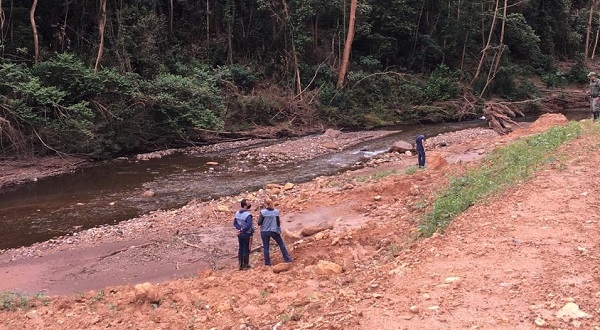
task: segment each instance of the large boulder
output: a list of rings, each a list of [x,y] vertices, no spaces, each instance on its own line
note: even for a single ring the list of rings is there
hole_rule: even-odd
[[[302,239],[302,236],[299,234],[291,231],[283,227],[281,236],[282,236],[285,242],[290,242],[292,243]]]
[[[327,129],[324,133],[323,135],[327,137],[334,138],[336,138],[343,134],[340,130],[331,129]]]
[[[149,282],[144,283],[135,285],[134,290],[135,290],[136,298],[139,301],[150,303],[158,303],[160,300],[158,289]]]
[[[271,269],[273,273],[279,273],[291,270],[293,268],[293,264],[291,263],[280,263],[275,265],[271,268]]]
[[[325,222],[314,225],[311,225],[307,226],[302,229],[301,234],[303,236],[311,236],[315,234],[326,230],[333,229],[333,223],[328,222]]]
[[[315,269],[315,273],[318,275],[333,275],[342,273],[343,269],[342,266],[339,265],[335,263],[323,260],[319,260],[317,264]]]
[[[405,153],[403,152],[414,150],[414,147],[409,143],[405,141],[399,140],[401,141],[397,141],[391,146],[389,151],[392,152]]]

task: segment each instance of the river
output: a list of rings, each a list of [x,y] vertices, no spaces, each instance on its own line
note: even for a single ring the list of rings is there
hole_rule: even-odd
[[[443,133],[475,127],[484,127],[487,123],[479,120],[465,122],[430,125],[413,125],[397,127],[397,133],[381,138],[362,143],[337,153],[320,156],[306,161],[276,168],[251,170],[242,174],[218,170],[234,162],[237,149],[199,155],[177,154],[141,162],[134,159],[123,159],[97,163],[82,168],[75,172],[24,184],[0,192],[0,250],[28,245],[89,228],[114,224],[159,209],[169,209],[183,206],[193,199],[208,200],[258,189],[268,183],[303,182],[324,175],[331,175],[354,167],[360,159],[384,152],[397,140],[412,141],[417,134],[424,133],[431,137]],[[588,111],[568,112],[569,119],[576,120],[589,117]],[[216,162],[222,165],[211,171],[207,162]],[[142,196],[143,191],[154,191],[152,198]],[[279,140],[264,143],[276,144]]]

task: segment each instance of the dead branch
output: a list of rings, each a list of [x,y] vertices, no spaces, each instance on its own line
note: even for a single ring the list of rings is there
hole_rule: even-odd
[[[507,134],[511,132],[513,126],[522,126],[516,122],[512,118],[518,116],[525,116],[521,110],[514,106],[517,102],[513,103],[513,107],[509,107],[510,103],[504,102],[486,102],[484,108],[484,113],[485,117],[488,121],[488,125],[498,133],[502,135]]]
[[[201,249],[203,248],[197,245],[193,244],[192,244],[184,240],[182,240],[182,243],[189,246]]]
[[[154,242],[151,242],[136,246],[128,246],[111,252],[99,257],[98,260],[102,260],[106,258],[110,257],[128,250],[128,249],[133,248],[144,248],[153,244],[154,244]]]

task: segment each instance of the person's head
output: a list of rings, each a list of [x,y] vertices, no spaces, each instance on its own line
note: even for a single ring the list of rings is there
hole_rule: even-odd
[[[251,206],[246,199],[242,199],[240,202],[240,204],[241,208],[246,209],[250,209]]]
[[[593,72],[589,72],[588,75],[587,75],[589,79],[594,80],[596,79],[596,75],[598,75],[596,73],[592,71]]]
[[[274,204],[273,200],[269,197],[265,198],[265,199],[263,203],[266,208],[272,208],[270,209],[274,208]]]

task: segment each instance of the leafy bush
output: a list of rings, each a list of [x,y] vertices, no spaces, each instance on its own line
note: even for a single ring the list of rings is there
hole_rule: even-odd
[[[201,68],[194,70],[194,74],[187,77],[167,74],[162,74],[151,80],[145,80],[134,74],[120,74],[112,70],[105,70],[95,73],[72,55],[62,54],[30,68],[24,66],[7,63],[0,64],[0,91],[3,96],[0,116],[9,121],[11,127],[19,127],[24,136],[31,136],[33,149],[41,153],[50,150],[81,154],[99,158],[109,157],[122,152],[130,152],[139,148],[148,148],[157,144],[170,144],[190,137],[190,132],[197,128],[218,129],[223,127],[224,104],[212,72]],[[24,146],[4,145],[15,139],[1,139],[3,149],[19,148]]]
[[[510,101],[516,101],[525,100],[537,97],[539,94],[537,87],[522,74],[520,67],[513,65],[507,65],[499,68],[494,79],[490,83],[486,91],[485,97],[492,95],[498,95]],[[477,91],[481,90],[486,83],[485,78],[481,77],[475,84],[474,89]]]
[[[564,74],[564,73],[559,70],[556,70],[556,71],[544,74],[541,77],[542,82],[549,88],[554,87],[558,87],[565,86],[567,82],[567,78]]]
[[[254,74],[251,69],[241,65],[235,64],[233,65],[221,66],[218,68],[218,72],[220,75],[220,79],[231,82],[245,90],[251,89],[257,84],[258,78]]]
[[[460,94],[459,76],[459,71],[453,71],[447,66],[441,63],[427,80],[424,91],[425,96],[431,101],[442,101],[455,98]]]
[[[174,133],[184,138],[188,138],[188,131],[195,128],[221,129],[222,125],[220,118],[224,113],[224,107],[215,82],[210,74],[202,70],[198,70],[195,77],[185,77],[168,74],[161,74],[153,81],[147,83],[144,92],[150,101],[149,107],[155,119],[157,132],[160,135],[172,138]]]
[[[587,75],[589,71],[585,64],[585,62],[583,54],[579,52],[575,56],[576,61],[567,76],[569,82],[579,84],[583,84],[588,82]]]
[[[279,102],[273,95],[269,96],[263,95],[237,95],[227,99],[227,120],[229,124],[236,128],[242,129],[247,128],[249,124],[268,125],[274,125],[277,121],[277,115],[280,109],[285,106],[284,104]]]
[[[460,91],[456,72],[452,72],[444,65],[432,76],[425,87],[418,82],[408,81],[404,75],[392,73],[383,73],[369,74],[359,71],[350,72],[348,79],[348,87],[339,91],[332,84],[320,86],[319,94],[321,117],[332,124],[347,127],[372,127],[389,125],[401,121],[424,121],[441,122],[447,120],[457,120],[461,118],[458,108],[450,104],[446,106],[421,105],[430,101],[430,97],[433,93],[445,99],[451,95],[455,98]]]

